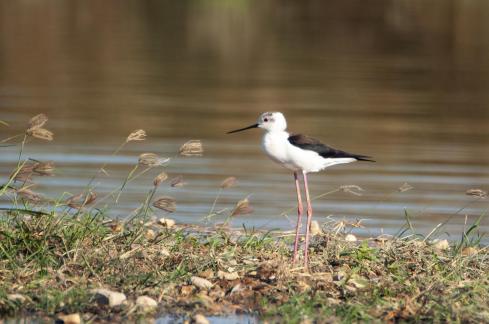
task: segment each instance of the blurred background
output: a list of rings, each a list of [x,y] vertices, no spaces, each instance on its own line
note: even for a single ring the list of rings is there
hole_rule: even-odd
[[[356,163],[332,168],[310,177],[313,197],[345,185],[356,185],[364,189],[360,195],[339,191],[314,201],[316,219],[322,222],[329,218],[353,221],[360,219],[365,227],[354,231],[365,236],[396,232],[402,226],[407,211],[417,232],[427,233],[439,223],[451,219],[445,229],[450,236],[461,234],[466,216],[469,223],[488,211],[489,200],[465,195],[470,188],[489,190],[489,2],[485,0],[393,0],[359,1],[285,0],[133,1],[120,0],[48,1],[0,1],[0,118],[10,126],[0,126],[1,139],[23,132],[30,117],[44,112],[50,119],[46,127],[55,133],[54,142],[30,141],[23,156],[56,163],[56,176],[40,178],[36,190],[53,199],[66,192],[76,194],[82,191],[100,166],[108,161],[108,175],[99,177],[94,184],[99,197],[121,184],[141,153],[150,152],[174,158],[179,146],[190,139],[202,139],[205,151],[203,157],[173,159],[165,170],[173,177],[182,175],[185,186],[162,185],[158,193],[177,198],[177,211],[172,215],[177,221],[201,224],[218,192],[220,182],[230,175],[238,178],[238,186],[224,190],[215,209],[231,208],[238,200],[249,195],[255,212],[232,219],[235,226],[289,229],[295,220],[293,174],[270,161],[260,150],[260,130],[225,136],[226,131],[252,124],[262,111],[281,111],[287,116],[290,132],[304,132],[340,149],[375,157],[377,163]],[[147,195],[157,169],[131,184],[117,205],[109,206],[112,217],[127,217]],[[0,176],[4,182],[16,165],[19,147],[0,147]],[[132,131],[142,127],[148,134],[147,141],[128,144],[117,157],[110,154]],[[483,220],[482,231],[488,231],[488,220]]]

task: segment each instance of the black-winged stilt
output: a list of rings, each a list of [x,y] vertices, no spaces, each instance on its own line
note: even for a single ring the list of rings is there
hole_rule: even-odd
[[[286,131],[287,125],[286,120],[283,114],[279,112],[264,112],[258,119],[257,123],[246,127],[228,132],[228,134],[234,133],[254,128],[261,128],[266,130],[262,140],[262,146],[265,152],[272,160],[293,171],[294,175],[298,204],[298,215],[294,245],[293,258],[293,265],[297,260],[298,245],[303,209],[299,179],[300,173],[303,175],[307,207],[307,221],[305,237],[304,260],[304,265],[307,270],[308,266],[308,258],[309,236],[312,218],[312,208],[310,200],[307,177],[307,173],[320,171],[330,166],[358,161],[366,161],[375,162],[367,156],[349,153],[344,151],[338,150],[321,143],[319,140],[300,134],[291,135]]]

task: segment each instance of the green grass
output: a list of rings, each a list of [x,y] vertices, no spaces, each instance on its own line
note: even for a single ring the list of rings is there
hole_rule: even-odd
[[[115,315],[123,317],[136,316],[142,312],[134,309],[134,300],[141,295],[148,295],[159,301],[158,312],[186,315],[198,312],[209,314],[225,314],[231,311],[249,312],[274,321],[300,322],[306,319],[332,319],[343,322],[380,320],[477,322],[489,320],[487,308],[489,301],[489,257],[487,248],[478,247],[475,254],[467,255],[457,250],[458,241],[446,251],[439,251],[420,239],[394,239],[386,241],[365,240],[358,244],[344,241],[341,235],[324,234],[316,236],[312,242],[311,267],[309,274],[300,268],[293,268],[290,263],[290,239],[282,237],[281,233],[252,230],[209,229],[179,226],[169,229],[152,222],[141,223],[136,219],[120,228],[113,228],[103,215],[80,212],[76,218],[63,213],[42,214],[37,216],[16,211],[3,214],[0,220],[0,314],[39,314],[52,316],[62,313],[78,312],[92,319],[112,319]],[[128,303],[122,307],[114,309],[99,306],[93,299],[91,288],[104,287],[125,293],[128,297]],[[200,290],[189,283],[192,276],[205,277],[215,285],[210,290]],[[217,278],[218,271],[236,272],[240,279],[228,280]],[[27,297],[25,302],[12,301],[6,296],[14,292]],[[149,230],[156,234],[151,237],[145,236]]]

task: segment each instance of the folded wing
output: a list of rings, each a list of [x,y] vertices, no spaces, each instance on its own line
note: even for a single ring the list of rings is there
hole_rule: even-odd
[[[376,162],[368,156],[356,154],[351,153],[339,150],[328,146],[322,143],[318,140],[314,138],[305,135],[299,134],[291,135],[288,139],[289,143],[304,150],[308,150],[313,151],[317,153],[321,156],[325,158],[353,158],[359,161],[363,161]]]

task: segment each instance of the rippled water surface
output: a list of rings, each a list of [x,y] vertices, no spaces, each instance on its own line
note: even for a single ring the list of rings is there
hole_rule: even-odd
[[[0,125],[0,140],[23,132],[30,117],[43,112],[51,118],[46,126],[56,134],[54,142],[28,141],[22,157],[56,163],[56,176],[37,178],[35,190],[55,199],[64,193],[76,194],[83,191],[98,168],[107,163],[107,175],[98,176],[93,184],[99,198],[121,185],[142,152],[153,152],[172,159],[164,170],[172,177],[183,176],[183,187],[161,186],[157,194],[173,196],[177,201],[177,210],[172,216],[179,222],[202,223],[218,193],[220,181],[229,176],[238,177],[238,186],[222,191],[215,210],[231,209],[237,201],[249,195],[255,213],[233,218],[233,226],[290,229],[294,221],[295,194],[292,174],[271,162],[260,150],[260,130],[225,136],[225,131],[253,124],[261,111],[278,110],[286,114],[291,132],[304,132],[338,148],[375,157],[377,163],[356,163],[335,167],[309,177],[313,197],[348,184],[364,188],[360,195],[337,191],[314,201],[316,220],[361,220],[365,227],[353,230],[364,235],[398,232],[408,213],[417,232],[427,233],[438,224],[450,219],[444,231],[457,238],[466,222],[470,223],[488,211],[489,201],[465,195],[469,188],[489,189],[489,40],[479,31],[489,29],[489,3],[481,0],[468,2],[426,1],[377,1],[367,8],[362,1],[307,1],[294,4],[277,1],[156,1],[117,1],[62,2],[38,1],[0,2],[0,118],[10,126]],[[159,169],[148,172],[127,186],[117,204],[107,199],[96,207],[107,207],[113,217],[128,217],[145,198]],[[4,183],[17,163],[19,145],[0,148],[0,175]],[[201,157],[176,157],[179,146],[190,139],[201,139],[206,153]],[[148,134],[147,141],[128,143],[115,157],[112,153],[133,129],[144,128]],[[398,189],[406,182],[414,188],[404,192]],[[482,220],[482,232],[488,231],[488,220]],[[6,199],[0,201],[2,207],[10,206]]]

